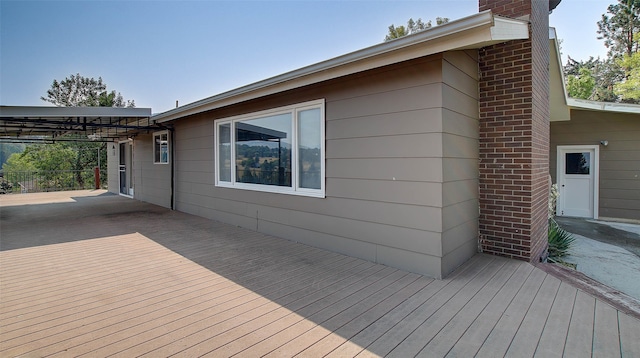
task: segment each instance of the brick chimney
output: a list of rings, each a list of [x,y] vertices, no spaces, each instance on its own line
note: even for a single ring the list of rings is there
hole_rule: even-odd
[[[486,47],[479,51],[480,83],[480,208],[479,232],[483,252],[534,262],[546,255],[548,222],[547,217],[549,182],[549,57],[548,23],[549,2],[545,0],[479,0],[479,11],[490,10],[496,15],[529,21],[529,39],[511,41]]]

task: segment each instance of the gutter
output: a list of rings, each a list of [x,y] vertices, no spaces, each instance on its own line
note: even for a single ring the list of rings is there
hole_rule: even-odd
[[[567,104],[570,108],[575,109],[593,110],[600,111],[636,114],[640,114],[640,105],[630,104],[611,102],[602,102],[579,99],[569,97],[565,100],[567,100]]]

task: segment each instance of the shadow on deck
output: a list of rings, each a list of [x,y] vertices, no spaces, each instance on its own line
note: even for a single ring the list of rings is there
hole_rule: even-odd
[[[82,191],[0,196],[0,355],[121,356],[260,356],[433,356],[591,356],[640,356],[639,320],[528,263],[479,254],[442,281],[295,243],[99,191]]]

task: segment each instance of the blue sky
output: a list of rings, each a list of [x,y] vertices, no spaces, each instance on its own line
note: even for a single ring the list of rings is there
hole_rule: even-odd
[[[86,77],[102,77],[109,90],[117,90],[127,99],[133,99],[138,107],[151,107],[155,114],[173,108],[177,99],[182,105],[311,64],[376,44],[382,41],[390,24],[403,25],[410,17],[436,21],[435,17],[459,18],[477,13],[477,0],[458,0],[370,1],[366,0],[248,1],[18,1],[0,0],[0,105],[48,105],[39,98],[44,95],[54,79],[61,80],[77,72]],[[606,56],[606,49],[601,41],[596,39],[597,22],[608,6],[617,0],[564,0],[550,17],[550,25],[556,27],[559,38],[563,39],[562,50],[565,58],[586,59],[590,56]]]

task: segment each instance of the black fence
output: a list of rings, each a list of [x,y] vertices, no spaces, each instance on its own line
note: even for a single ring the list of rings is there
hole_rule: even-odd
[[[246,167],[243,169],[238,168],[236,171],[236,182],[271,185],[291,187],[291,171],[284,168],[277,168],[273,170],[266,171],[259,168],[252,168]]]
[[[44,192],[72,190],[96,189],[96,180],[95,169],[86,169],[84,170],[44,171],[15,171],[3,172],[0,178],[0,194]],[[99,188],[106,188],[107,182],[107,169],[102,169],[99,173]]]

